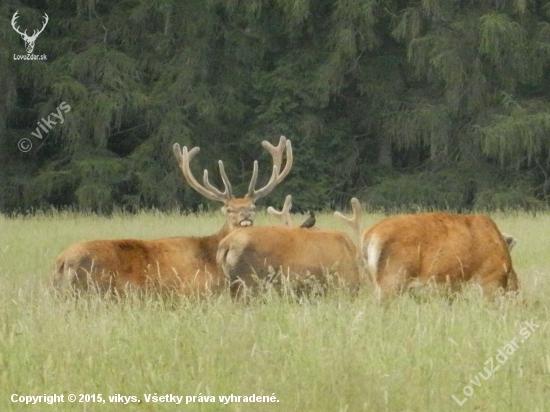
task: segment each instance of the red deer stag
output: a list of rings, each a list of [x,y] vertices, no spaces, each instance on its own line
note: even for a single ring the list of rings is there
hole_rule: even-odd
[[[459,291],[466,282],[479,285],[484,295],[491,297],[500,290],[513,292],[519,289],[517,276],[512,266],[510,251],[516,243],[512,236],[501,234],[493,220],[489,216],[479,215],[466,215],[442,213],[425,213],[414,215],[400,215],[384,219],[365,231],[362,236],[362,250],[368,271],[376,287],[378,298],[381,300],[402,292],[414,286],[428,283],[448,287],[451,292]]]
[[[235,230],[220,242],[216,258],[220,269],[229,281],[232,296],[239,296],[244,290],[249,288],[253,291],[265,283],[279,285],[284,282],[299,291],[306,290],[311,281],[326,285],[332,275],[340,283],[355,289],[361,284],[361,272],[357,259],[357,247],[346,233],[334,230],[308,229],[292,227],[288,215],[291,199],[289,194],[282,212],[276,212],[272,207],[269,212],[284,221],[286,225],[256,227]],[[354,215],[359,212],[354,207]]]
[[[226,217],[226,222],[219,232],[210,236],[198,237],[176,237],[152,240],[123,239],[119,240],[96,240],[73,244],[57,258],[53,284],[59,289],[68,287],[77,291],[82,291],[92,288],[101,292],[111,291],[117,293],[123,293],[129,287],[163,292],[171,291],[183,294],[202,294],[219,290],[223,284],[223,278],[218,272],[215,258],[218,245],[223,238],[237,228],[252,225],[255,217],[255,201],[269,194],[288,174],[293,162],[291,142],[282,135],[277,147],[273,146],[265,140],[261,145],[271,153],[274,165],[270,180],[265,186],[257,190],[256,183],[258,172],[258,161],[254,162],[253,172],[248,191],[244,198],[235,198],[232,193],[232,188],[223,166],[223,162],[219,161],[220,172],[225,189],[222,193],[209,182],[207,169],[204,173],[204,185],[199,184],[192,174],[189,166],[192,159],[199,151],[198,146],[189,151],[185,146],[182,151],[177,143],[173,146],[174,152],[187,183],[194,189],[206,198],[223,203],[222,210]],[[280,173],[284,151],[286,150],[286,166]]]

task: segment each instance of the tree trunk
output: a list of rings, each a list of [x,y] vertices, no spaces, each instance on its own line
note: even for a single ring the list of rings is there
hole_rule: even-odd
[[[392,161],[392,150],[391,139],[387,138],[379,138],[379,143],[378,164],[381,165],[386,166],[391,168],[393,164]]]

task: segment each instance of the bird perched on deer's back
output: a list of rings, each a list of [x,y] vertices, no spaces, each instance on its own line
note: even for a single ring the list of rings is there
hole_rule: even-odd
[[[315,216],[313,211],[310,211],[309,213],[310,215],[306,221],[299,227],[303,228],[310,228],[314,226],[316,222]]]

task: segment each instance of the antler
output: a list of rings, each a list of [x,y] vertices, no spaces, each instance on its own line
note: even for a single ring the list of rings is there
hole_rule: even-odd
[[[362,210],[361,205],[358,199],[354,197],[350,201],[351,206],[353,211],[352,217],[348,218],[338,211],[334,213],[334,216],[342,220],[352,227],[353,230],[357,240],[358,241],[360,237],[360,225],[362,214]]]
[[[268,151],[269,151],[273,159],[273,170],[269,181],[264,187],[255,191],[255,187],[258,175],[258,161],[254,162],[253,174],[250,183],[247,196],[255,201],[256,200],[269,194],[288,174],[292,166],[293,160],[292,148],[290,140],[287,140],[285,136],[281,136],[278,146],[274,146],[264,140],[261,145]],[[280,173],[282,162],[282,157],[286,147],[286,162],[284,170]]]
[[[41,29],[37,31],[38,30],[34,30],[33,35],[32,34],[31,38],[35,39],[45,28],[49,20],[47,13],[44,13],[44,20],[45,18],[43,25]]]
[[[348,218],[338,211],[334,213],[334,216],[341,219],[347,223],[354,229],[360,230],[360,221],[362,213],[361,205],[359,200],[354,197],[350,201],[353,213],[351,218]]]
[[[189,151],[185,145],[182,150],[177,142],[173,147],[173,150],[187,183],[201,195],[211,200],[223,202],[224,203],[232,198],[233,198],[231,185],[224,169],[223,163],[220,159],[219,162],[220,174],[226,190],[222,192],[211,184],[210,183],[208,177],[208,172],[205,168],[203,177],[204,187],[194,178],[189,165],[193,157],[200,151],[200,147],[195,147]]]
[[[283,221],[285,225],[291,227],[292,223],[290,214],[290,210],[292,206],[292,196],[287,194],[282,210],[278,211],[270,206],[267,208],[267,212],[273,216]]]
[[[359,200],[355,197],[350,200],[350,202],[353,212],[352,217],[348,218],[338,211],[334,213],[334,216],[342,220],[352,227],[353,231],[355,240],[356,252],[356,260],[359,267],[363,272],[366,268],[366,263],[363,257],[361,250],[361,243],[360,239],[361,235],[361,226],[360,228],[362,213],[362,208]]]
[[[18,9],[14,14],[12,18],[11,24],[14,30],[24,38],[24,39],[29,40],[35,40],[40,33],[44,30],[49,20],[49,16],[45,12],[43,18],[45,19],[42,28],[39,30],[34,29],[32,37],[27,35],[27,31],[26,29],[24,33],[19,30],[19,26],[16,27],[16,21],[19,16],[18,15]]]
[[[22,36],[27,37],[26,30],[23,32],[20,31],[18,25],[16,28],[16,21],[19,16],[18,15],[18,9],[14,14],[12,18],[11,24],[13,28],[16,32]]]

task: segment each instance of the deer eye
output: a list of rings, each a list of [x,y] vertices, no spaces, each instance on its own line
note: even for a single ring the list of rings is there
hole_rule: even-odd
[[[228,208],[226,209],[227,213],[231,213],[234,211],[230,208]]]

